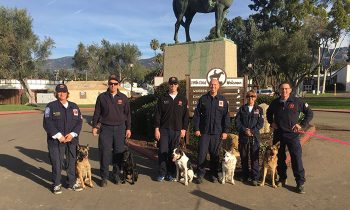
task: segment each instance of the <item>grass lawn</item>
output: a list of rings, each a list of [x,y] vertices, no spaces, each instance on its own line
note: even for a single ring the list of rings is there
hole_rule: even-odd
[[[322,109],[346,109],[350,110],[350,98],[330,96],[326,96],[322,95],[321,97],[317,97],[313,96],[312,97],[306,96],[303,100],[308,103],[311,107],[313,109],[321,108]]]

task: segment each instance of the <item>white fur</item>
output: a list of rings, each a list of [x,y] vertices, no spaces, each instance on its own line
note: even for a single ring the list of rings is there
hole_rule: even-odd
[[[183,155],[181,156],[175,153],[177,149],[174,149],[173,154],[173,161],[175,162],[176,168],[176,181],[179,181],[184,180],[184,183],[187,187],[189,182],[192,182],[194,175],[194,173],[192,169],[188,169],[187,164],[189,160],[189,159],[183,151]],[[183,179],[181,178],[180,180],[180,177],[183,177]]]
[[[231,184],[235,184],[234,179],[234,173],[236,166],[237,160],[234,154],[230,151],[225,151],[225,155],[224,159],[222,163],[222,174],[223,172],[222,179],[222,184],[225,184],[225,182],[230,182]]]

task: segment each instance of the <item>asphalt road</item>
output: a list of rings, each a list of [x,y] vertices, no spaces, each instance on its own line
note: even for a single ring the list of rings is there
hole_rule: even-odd
[[[90,117],[92,113],[86,113],[80,140],[81,144],[89,144],[91,148],[90,153],[90,161],[92,165],[94,188],[89,188],[81,192],[75,192],[64,189],[62,195],[55,195],[51,193],[50,168],[47,150],[46,135],[42,127],[42,114],[10,115],[0,116],[0,132],[2,136],[0,140],[0,209],[123,209],[259,209],[350,209],[350,179],[350,147],[320,139],[314,138],[304,146],[303,156],[306,173],[306,194],[300,195],[294,192],[294,178],[289,168],[288,187],[275,189],[269,186],[261,187],[248,186],[236,180],[236,185],[224,184],[214,184],[207,181],[200,185],[192,184],[186,187],[179,183],[171,183],[167,182],[159,183],[152,180],[156,175],[157,163],[136,154],[136,160],[140,174],[139,181],[133,186],[128,184],[122,185],[115,185],[109,181],[107,188],[102,188],[97,185],[99,181],[97,139],[91,135],[89,126],[86,122]],[[316,134],[350,142],[350,114],[315,112],[313,123],[319,128]]]

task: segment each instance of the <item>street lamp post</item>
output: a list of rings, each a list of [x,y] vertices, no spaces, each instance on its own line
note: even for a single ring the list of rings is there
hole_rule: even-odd
[[[131,89],[130,91],[131,95],[131,99],[133,95],[132,91],[133,85],[133,66],[134,66],[131,62],[129,65],[130,69],[131,73],[130,71],[131,75],[131,80],[130,78],[131,84]]]

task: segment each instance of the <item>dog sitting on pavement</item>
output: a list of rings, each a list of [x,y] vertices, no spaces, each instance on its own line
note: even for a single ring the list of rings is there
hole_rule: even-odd
[[[267,148],[264,154],[263,165],[264,170],[263,171],[263,177],[262,182],[260,185],[260,186],[264,186],[267,173],[268,172],[272,173],[271,174],[272,186],[273,188],[277,188],[277,185],[275,184],[275,180],[277,164],[278,157],[277,157],[279,146],[280,145],[272,145]]]
[[[132,154],[126,147],[126,149],[123,153],[123,159],[121,165],[122,174],[121,179],[122,184],[124,184],[125,183],[127,179],[131,179],[131,184],[134,185],[138,178],[138,172],[136,168],[136,164],[134,161],[134,159]]]
[[[183,177],[184,183],[186,186],[190,183],[188,182],[192,182],[194,176],[194,172],[191,164],[188,157],[186,155],[180,148],[176,148],[173,150],[172,157],[172,161],[175,162],[176,168],[176,177],[175,181],[181,181],[180,177]]]
[[[235,184],[234,179],[234,174],[236,166],[237,160],[236,156],[234,154],[234,150],[228,151],[225,150],[224,159],[223,157],[222,166],[222,177],[221,184],[225,184],[225,182],[228,182],[232,184]]]
[[[77,180],[76,183],[77,183],[84,188],[86,188],[85,184],[92,188],[93,187],[91,175],[91,166],[88,159],[89,151],[89,145],[85,146],[81,145],[78,145],[77,152],[76,171]]]

